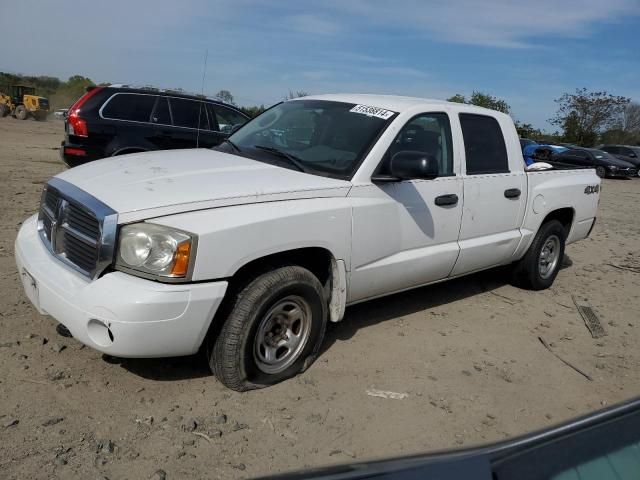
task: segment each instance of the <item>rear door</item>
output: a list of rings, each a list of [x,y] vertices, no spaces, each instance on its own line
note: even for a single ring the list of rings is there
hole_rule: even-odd
[[[526,199],[526,180],[522,156],[513,126],[507,119],[498,121],[498,117],[468,113],[460,113],[458,117],[463,137],[465,158],[463,180],[464,201],[459,239],[460,255],[455,265],[452,275],[458,275],[502,264],[510,260],[521,238],[520,228],[524,215]],[[507,143],[504,138],[513,140]]]
[[[174,127],[166,130],[170,135],[170,148],[186,148],[207,147],[215,144],[215,138],[217,134],[211,130],[206,106],[208,102],[190,99],[174,97],[169,97],[169,103]]]

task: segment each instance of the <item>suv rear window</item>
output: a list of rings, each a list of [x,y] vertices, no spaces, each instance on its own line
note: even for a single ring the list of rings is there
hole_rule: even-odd
[[[205,102],[185,99],[173,98],[169,98],[173,120],[173,124],[176,126],[197,129],[199,124],[201,129],[209,129],[205,105]]]
[[[489,116],[463,113],[459,115],[463,134],[466,157],[466,174],[509,173],[507,153],[503,135],[499,124],[495,118]]]
[[[131,93],[119,93],[110,98],[102,110],[102,117],[111,119],[144,122],[149,122],[150,116],[156,100],[156,96]]]

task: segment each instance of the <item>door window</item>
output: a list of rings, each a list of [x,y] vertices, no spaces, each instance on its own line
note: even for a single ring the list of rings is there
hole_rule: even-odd
[[[171,118],[167,99],[164,97],[158,97],[158,100],[151,118],[152,123],[167,125],[171,125]]]
[[[174,126],[185,127],[195,129],[199,128],[208,130],[209,126],[206,113],[205,103],[203,102],[193,100],[176,98],[170,98],[170,103]]]
[[[121,93],[112,96],[103,108],[102,113],[102,117],[110,119],[123,120],[141,122],[149,122],[151,113],[157,98],[155,95],[147,95],[137,94]]]
[[[468,174],[509,173],[507,152],[502,132],[499,124],[495,118],[483,115],[461,113],[459,116],[464,140],[466,157],[466,170]]]
[[[430,113],[419,115],[410,120],[397,135],[386,154],[377,174],[388,175],[391,158],[400,151],[415,151],[427,154],[435,158],[439,167],[439,176],[446,176],[453,175],[453,153],[451,129],[448,115],[444,113]]]
[[[232,129],[235,125],[243,125],[247,120],[244,116],[233,110],[223,107],[219,105],[212,105],[212,108],[215,112],[218,125],[219,131],[226,133],[231,133]]]

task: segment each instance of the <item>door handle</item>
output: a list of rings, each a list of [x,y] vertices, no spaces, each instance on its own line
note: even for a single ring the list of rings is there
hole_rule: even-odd
[[[505,198],[516,198],[520,197],[521,193],[521,190],[517,188],[512,188],[504,191],[504,194]]]
[[[440,206],[447,206],[456,205],[458,202],[458,196],[455,194],[445,194],[447,195],[442,195],[435,198],[435,205]]]

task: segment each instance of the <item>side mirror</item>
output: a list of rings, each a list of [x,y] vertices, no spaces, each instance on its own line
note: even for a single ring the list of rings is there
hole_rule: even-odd
[[[390,168],[390,174],[402,180],[417,179],[432,179],[437,177],[439,172],[439,167],[437,161],[434,156],[423,152],[413,151],[400,151],[391,157]]]
[[[637,158],[637,156],[635,152],[629,152],[627,156],[631,158]]]
[[[236,133],[235,132],[238,130],[244,125],[242,124],[235,124],[231,127],[230,134]]]

